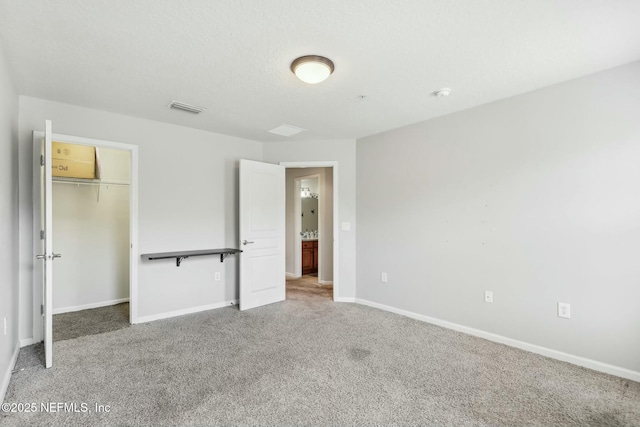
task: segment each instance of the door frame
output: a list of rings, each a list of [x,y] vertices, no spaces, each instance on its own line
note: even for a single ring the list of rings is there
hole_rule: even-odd
[[[129,194],[130,198],[129,221],[130,248],[129,267],[129,301],[130,305],[129,320],[131,324],[138,323],[138,262],[139,258],[138,239],[138,146],[124,143],[52,133],[52,140],[80,145],[86,145],[126,151],[130,152],[130,173]],[[43,340],[43,320],[40,314],[40,305],[42,300],[41,277],[33,273],[33,328],[32,335],[34,344]],[[34,259],[40,245],[39,240],[40,229],[36,211],[40,201],[40,195],[35,195],[35,181],[32,189],[33,197],[33,255]],[[33,145],[45,136],[43,131],[33,131]],[[34,179],[36,174],[40,174],[40,167],[36,168],[34,162]]]
[[[333,301],[340,301],[340,296],[339,279],[340,275],[339,256],[339,212],[338,208],[339,192],[338,172],[339,162],[335,161],[302,161],[298,162],[280,162],[279,164],[283,166],[287,169],[320,168],[332,168],[333,186]],[[298,274],[298,265],[300,265],[300,274],[301,272],[301,260],[298,260],[299,257],[295,259],[296,274]],[[297,199],[300,200],[300,188],[298,188]],[[296,204],[294,201],[294,215],[295,213]],[[296,182],[294,179],[294,189]],[[296,236],[296,241],[300,240]],[[301,257],[301,247],[299,254]],[[301,213],[298,210],[298,215]]]

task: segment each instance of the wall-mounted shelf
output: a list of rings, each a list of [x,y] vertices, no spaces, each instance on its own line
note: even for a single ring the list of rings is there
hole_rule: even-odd
[[[182,261],[187,258],[197,256],[216,255],[220,255],[220,262],[223,262],[226,257],[230,255],[242,252],[242,250],[231,248],[225,248],[221,249],[211,249],[187,251],[166,252],[160,253],[141,254],[142,259],[151,260],[165,259],[176,258],[176,266],[179,267]]]

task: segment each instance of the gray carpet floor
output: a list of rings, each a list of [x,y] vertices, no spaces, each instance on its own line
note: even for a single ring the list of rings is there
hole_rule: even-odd
[[[368,307],[316,298],[312,300],[290,300],[243,312],[231,307],[55,342],[54,368],[46,370],[39,365],[28,367],[12,376],[5,403],[76,403],[79,412],[58,412],[0,413],[1,426],[65,425],[139,425],[152,426],[197,425],[324,425],[517,426],[640,426],[640,384]],[[109,405],[109,412],[96,412],[95,405]]]
[[[121,304],[74,312],[58,314],[53,316],[53,341],[60,341],[77,338],[82,336],[103,333],[129,327],[129,303],[121,303]]]

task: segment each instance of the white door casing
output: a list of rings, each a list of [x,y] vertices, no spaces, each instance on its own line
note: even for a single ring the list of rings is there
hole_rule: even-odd
[[[239,209],[240,247],[243,251],[240,255],[239,306],[241,311],[284,300],[286,293],[285,270],[285,170],[283,166],[241,159],[240,163],[239,190]]]

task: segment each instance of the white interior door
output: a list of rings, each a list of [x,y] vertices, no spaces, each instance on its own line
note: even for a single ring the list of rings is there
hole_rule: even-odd
[[[42,278],[42,295],[43,337],[45,353],[45,364],[46,368],[52,367],[53,355],[52,333],[53,293],[53,260],[61,255],[53,253],[52,214],[52,177],[51,162],[52,140],[52,122],[46,120],[44,138],[40,138],[34,145],[39,145],[40,150],[34,150],[36,164],[40,166],[39,180],[33,182],[38,188],[35,192],[39,194],[40,203],[35,208],[39,210],[40,228],[40,244],[35,258],[42,260],[42,269],[38,268]]]
[[[283,166],[240,159],[239,199],[240,225],[240,247],[243,251],[240,255],[240,294],[239,303],[240,311],[284,300],[286,291],[285,273],[285,170]]]

